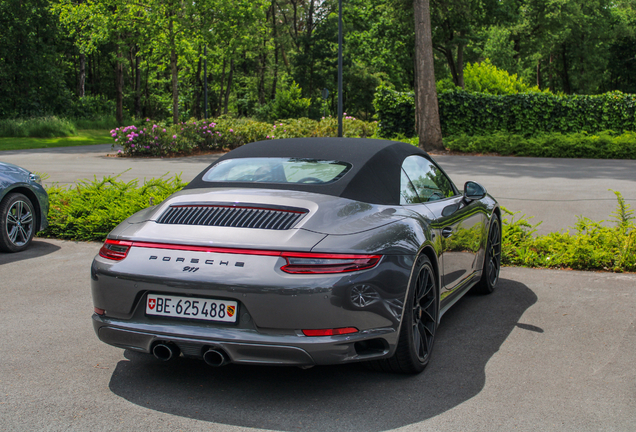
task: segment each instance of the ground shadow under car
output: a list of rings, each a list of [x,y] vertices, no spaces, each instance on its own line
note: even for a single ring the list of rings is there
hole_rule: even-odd
[[[59,250],[61,247],[45,241],[34,239],[27,249],[21,252],[11,253],[0,252],[0,265],[41,257],[50,254]]]
[[[169,414],[229,425],[277,430],[354,430],[377,431],[395,428],[422,421],[442,413],[473,397],[483,389],[485,382],[485,366],[513,330],[524,312],[537,301],[536,295],[526,286],[516,281],[501,279],[495,293],[489,296],[467,295],[442,318],[432,359],[424,374],[409,376],[378,373],[368,370],[361,364],[317,367],[306,370],[290,367],[267,367],[230,365],[220,368],[211,368],[201,361],[181,358],[172,363],[162,363],[148,355],[125,351],[126,360],[119,362],[111,377],[110,388],[113,393],[135,404]]]

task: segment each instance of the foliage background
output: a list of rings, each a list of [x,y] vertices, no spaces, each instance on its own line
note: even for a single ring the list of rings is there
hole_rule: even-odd
[[[123,0],[5,0],[0,3],[0,119],[35,116],[95,117],[119,114],[118,122],[149,117],[158,120],[177,118],[178,122],[204,117],[204,60],[207,60],[208,96],[208,117],[213,118],[226,114],[272,120],[288,115],[275,109],[277,95],[290,91],[290,83],[295,83],[300,93],[293,100],[304,101],[293,117],[305,116],[314,119],[336,112],[337,0],[203,0],[191,3],[172,0],[127,1]],[[618,90],[625,93],[636,93],[636,1],[630,0],[431,0],[436,76],[443,88],[465,87],[469,91],[493,92],[490,86],[476,85],[469,65],[489,59],[491,65],[503,71],[527,89],[548,90],[557,95],[594,95]],[[349,0],[344,3],[345,46],[344,107],[348,114],[367,121],[374,116],[373,93],[380,84],[401,92],[413,91],[413,2],[405,0]],[[507,77],[491,75],[497,87],[505,87]],[[321,98],[322,88],[331,90],[326,101]]]

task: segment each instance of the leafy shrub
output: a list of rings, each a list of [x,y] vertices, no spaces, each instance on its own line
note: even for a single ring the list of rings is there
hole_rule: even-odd
[[[542,91],[536,86],[532,87],[523,82],[516,74],[510,75],[506,70],[500,69],[493,65],[488,58],[483,61],[478,63],[468,63],[464,69],[464,90],[470,93],[483,93],[493,95],[500,95],[524,93],[539,93]],[[459,90],[450,78],[439,80],[436,84],[438,94],[443,92]]]
[[[492,95],[481,93],[471,93],[459,89],[438,94],[441,126],[443,135],[476,135],[492,133],[500,131],[529,136],[533,136],[546,132],[575,133],[581,132],[594,133],[606,130],[621,131],[636,131],[636,95],[626,94],[617,91],[598,95],[556,95],[548,93],[524,93],[505,95]],[[380,136],[391,137],[400,134],[410,137],[414,132],[414,106],[413,93],[401,93],[380,85],[376,92],[375,106],[380,120]]]
[[[95,240],[100,241],[104,239],[108,233],[122,221],[136,212],[152,205],[159,203],[173,193],[181,189],[186,185],[178,176],[168,179],[161,178],[148,180],[141,187],[136,180],[126,182],[118,180],[118,176],[108,176],[99,181],[96,177],[93,181],[81,181],[74,185],[63,187],[54,186],[48,188],[50,204],[49,216],[49,227],[38,235],[45,237],[88,241]]]
[[[454,151],[484,153],[498,153],[502,155],[532,156],[537,157],[614,159],[636,159],[636,132],[626,132],[618,136],[610,130],[593,135],[582,133],[565,134],[557,133],[544,133],[534,137],[527,137],[501,132],[491,134],[470,136],[465,134],[443,138],[445,147]]]
[[[264,121],[268,121],[284,119],[289,119],[302,117],[308,115],[308,110],[311,105],[311,98],[302,98],[302,90],[294,80],[290,82],[286,79],[281,79],[282,83],[278,88],[274,100],[256,109],[256,117]]]
[[[51,116],[53,117],[39,117],[24,119],[12,119],[0,120],[0,137],[39,137],[43,138],[64,137],[75,135],[76,133],[75,125],[69,120]]]
[[[250,142],[263,140],[298,137],[337,136],[337,120],[330,117],[319,121],[303,118],[282,120],[273,124],[244,119],[221,118],[216,120],[203,121],[194,119],[167,127],[164,123],[155,123],[147,119],[139,125],[132,125],[111,130],[111,135],[115,141],[113,145],[121,145],[120,155],[125,156],[163,156],[179,154],[190,154],[198,150],[209,150],[232,149]],[[347,115],[343,120],[344,137],[373,137],[377,130],[377,122],[365,122]]]
[[[518,78],[516,74],[511,75],[506,71],[498,68],[491,63],[489,58],[480,63],[471,63],[467,64],[464,70],[464,76],[465,90],[472,93],[484,93],[494,95],[499,95],[525,93],[539,93],[541,92],[537,86],[531,87],[524,83],[522,79]]]
[[[556,232],[541,236],[533,237],[534,230],[538,224],[533,225],[523,216],[515,220],[516,213],[503,209],[505,214],[510,217],[503,220],[502,264],[532,267],[559,268],[570,268],[580,270],[604,270],[617,272],[636,271],[636,226],[633,221],[633,212],[620,193],[615,192],[618,202],[617,210],[613,214],[614,226],[603,225],[603,221],[597,222],[580,216],[575,226],[571,228],[574,232]]]

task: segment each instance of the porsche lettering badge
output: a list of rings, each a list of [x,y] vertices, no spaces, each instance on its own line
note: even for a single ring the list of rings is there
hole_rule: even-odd
[[[189,259],[182,257],[174,258],[174,262],[181,263],[185,263],[186,261],[192,264],[198,264],[203,263],[206,265],[235,266],[233,267],[244,267],[246,263],[242,262],[231,262],[228,260],[220,260],[208,259],[203,261],[197,258],[193,258]],[[173,261],[173,257],[168,256],[160,257],[156,255],[150,255],[148,260],[153,260],[160,261],[169,262]]]

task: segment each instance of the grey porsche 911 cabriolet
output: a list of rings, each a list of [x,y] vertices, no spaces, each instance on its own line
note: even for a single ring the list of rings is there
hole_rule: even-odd
[[[375,369],[406,373],[420,373],[429,361],[440,316],[470,289],[489,294],[497,283],[500,267],[501,214],[498,204],[479,183],[467,182],[462,193],[438,165],[423,150],[405,143],[370,139],[328,138],[302,138],[249,143],[222,156],[196,177],[187,187],[155,206],[136,213],[112,230],[91,267],[94,329],[102,341],[118,347],[152,354],[163,361],[182,355],[202,359],[212,367],[229,363],[307,366],[369,361]]]

